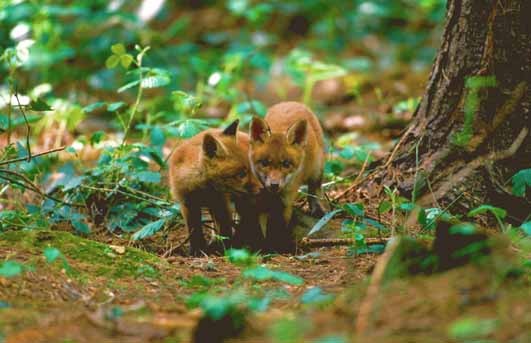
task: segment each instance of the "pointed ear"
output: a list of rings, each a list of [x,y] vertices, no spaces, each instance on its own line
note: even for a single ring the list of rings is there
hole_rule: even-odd
[[[224,148],[220,142],[214,137],[210,134],[208,133],[204,135],[202,147],[204,155],[210,158],[218,157],[223,156],[225,152]]]
[[[286,137],[289,144],[298,145],[305,145],[307,140],[307,121],[303,119],[296,122],[290,126],[286,134]]]
[[[239,123],[239,119],[236,119],[228,126],[224,129],[222,133],[225,135],[232,136],[236,136],[237,131]]]
[[[250,128],[250,132],[251,142],[259,141],[260,142],[264,142],[266,138],[270,135],[270,129],[267,123],[262,119],[256,116],[254,116],[252,120]]]

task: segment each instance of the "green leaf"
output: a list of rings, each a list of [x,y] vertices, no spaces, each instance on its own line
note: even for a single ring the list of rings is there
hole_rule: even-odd
[[[71,178],[63,187],[63,192],[66,192],[70,190],[78,187],[82,182],[85,178],[84,176],[79,176]]]
[[[154,126],[150,132],[150,140],[152,145],[156,146],[160,146],[164,145],[166,139],[165,136],[164,131],[158,126]]]
[[[514,175],[513,174],[512,181],[512,192],[515,196],[524,197],[526,192],[526,188],[531,186],[531,168],[529,169],[525,169],[521,170]]]
[[[378,211],[381,215],[382,214],[392,209],[392,204],[390,201],[384,200],[379,204],[378,209]]]
[[[111,46],[111,50],[114,54],[118,55],[122,55],[126,53],[126,51],[124,45],[120,43],[119,43]]]
[[[245,249],[228,249],[225,254],[228,258],[229,262],[230,262],[236,265],[243,266],[249,265],[253,263],[253,259],[251,254]]]
[[[403,211],[407,212],[411,212],[415,207],[415,204],[410,202],[408,202],[406,203],[400,204],[398,208]]]
[[[529,236],[531,236],[531,221],[529,221],[524,223],[520,226],[520,227],[525,234]]]
[[[125,105],[125,103],[120,101],[121,102],[115,102],[108,104],[107,109],[107,111],[112,112],[116,111]]]
[[[44,101],[40,98],[38,98],[36,99],[31,101],[30,104],[30,109],[33,111],[52,111],[53,109]]]
[[[82,109],[85,113],[89,113],[99,108],[103,107],[103,106],[107,103],[99,101],[101,102],[96,102],[86,106]]]
[[[343,206],[343,207],[346,212],[353,216],[360,216],[360,217],[364,216],[364,208],[363,204],[355,203],[348,203]]]
[[[116,91],[119,93],[120,93],[124,91],[134,87],[140,84],[140,80],[137,80],[130,82],[121,87]]]
[[[101,142],[104,136],[105,136],[105,132],[100,130],[93,133],[90,138],[90,144],[93,146]]]
[[[133,174],[139,181],[149,183],[160,183],[161,180],[161,176],[159,172],[145,171],[137,173]]]
[[[105,64],[108,69],[112,69],[116,67],[120,61],[120,57],[116,55],[111,55],[106,59]]]
[[[50,247],[48,247],[44,249],[44,255],[48,263],[52,263],[53,262],[62,255],[60,251],[56,248]]]
[[[451,234],[472,235],[476,233],[477,233],[477,231],[475,225],[471,223],[463,222],[464,223],[459,223],[451,226],[449,230],[450,235]]]
[[[331,302],[334,298],[334,296],[333,295],[324,293],[322,289],[319,287],[310,287],[301,297],[301,303],[306,304],[319,304]]]
[[[336,214],[343,211],[342,209],[336,209],[326,214],[315,224],[307,235],[308,236],[309,236],[321,230]]]
[[[132,58],[134,57],[129,54],[124,54],[120,56],[120,62],[122,66],[126,69],[130,66],[134,59]]]
[[[80,220],[71,220],[72,225],[77,232],[84,234],[88,234],[90,233],[90,229],[88,225],[84,222]]]
[[[291,274],[285,272],[277,271],[273,271],[265,267],[261,266],[256,267],[251,269],[248,269],[243,272],[243,277],[253,279],[259,281],[274,280],[283,282],[289,284],[298,286],[304,283],[303,279]]]
[[[141,87],[144,88],[156,88],[164,86],[170,83],[170,81],[171,81],[169,77],[165,75],[156,75],[154,76],[149,76],[143,79],[141,83]]]
[[[22,273],[23,269],[23,265],[15,261],[7,260],[0,265],[0,276],[3,277],[8,278],[16,276]]]
[[[482,319],[471,317],[467,317],[454,321],[449,328],[449,336],[454,339],[461,340],[467,340],[480,338],[485,337],[495,332],[498,325],[498,321],[494,319]]]
[[[478,215],[479,214],[490,212],[495,216],[500,219],[504,219],[505,218],[507,213],[504,209],[490,205],[486,204],[483,204],[472,210],[468,212],[467,216],[469,217],[473,217]]]
[[[138,240],[151,236],[157,232],[163,227],[165,223],[165,219],[160,219],[158,220],[150,223],[146,225],[141,229],[133,234],[132,237],[133,240]]]

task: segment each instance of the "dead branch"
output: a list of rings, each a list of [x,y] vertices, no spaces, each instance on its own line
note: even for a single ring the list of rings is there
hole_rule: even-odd
[[[387,268],[387,266],[391,258],[394,254],[400,242],[400,238],[393,240],[388,244],[384,253],[378,260],[372,274],[370,283],[368,287],[366,295],[361,304],[358,313],[355,324],[356,332],[357,336],[362,336],[369,325],[370,316],[373,308],[374,302],[376,301],[383,277]]]
[[[351,238],[341,238],[319,239],[311,239],[306,237],[301,240],[300,245],[301,248],[329,247],[336,246],[350,246],[356,244],[356,240]],[[382,244],[386,244],[391,238],[365,238],[365,243],[368,245]]]
[[[27,162],[30,162],[32,157],[31,152],[30,140],[31,130],[27,117],[18,97],[18,92],[19,91],[15,90],[15,97],[17,100],[18,106],[22,114],[25,121],[26,129],[26,148],[28,152],[27,158]]]
[[[0,161],[0,166],[23,161],[28,161],[32,159],[33,158],[53,153],[64,150],[66,147],[65,146],[61,147],[52,149],[28,156],[13,159],[4,161]]]
[[[332,199],[333,201],[337,201],[344,196],[354,189],[361,181],[362,180],[361,178],[368,164],[368,161],[370,157],[370,154],[367,154],[367,156],[365,160],[359,173],[352,183],[348,188]]]

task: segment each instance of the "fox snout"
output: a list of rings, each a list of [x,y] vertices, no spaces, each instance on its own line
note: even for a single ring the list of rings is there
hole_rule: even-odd
[[[264,184],[267,189],[273,192],[277,192],[281,190],[284,186],[285,184],[285,180],[284,176],[281,172],[277,171],[272,171],[266,175]]]

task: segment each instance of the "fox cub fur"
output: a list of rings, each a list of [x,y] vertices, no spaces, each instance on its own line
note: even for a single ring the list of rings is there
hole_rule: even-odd
[[[195,255],[207,250],[207,244],[202,231],[201,208],[208,208],[221,235],[232,238],[232,214],[230,208],[230,196],[248,194],[256,192],[256,182],[251,172],[247,153],[248,139],[246,134],[237,132],[238,121],[235,121],[225,129],[210,129],[202,132],[180,144],[172,154],[169,164],[169,182],[173,198],[180,203],[181,211],[190,235],[190,254]]]
[[[320,200],[322,196],[321,186],[325,157],[323,132],[318,119],[309,108],[298,102],[282,102],[271,107],[263,120],[257,117],[253,118],[250,129],[250,138],[249,157],[251,169],[263,188],[258,201],[260,207],[261,217],[267,217],[266,245],[273,250],[292,250],[294,246],[290,225],[294,205],[300,186],[307,185],[309,194],[308,199],[312,215],[319,216],[325,213]]]

